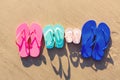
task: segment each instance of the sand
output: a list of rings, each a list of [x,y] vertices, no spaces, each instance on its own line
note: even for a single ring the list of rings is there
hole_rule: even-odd
[[[0,80],[120,80],[120,26],[120,0],[1,0],[0,3]],[[45,25],[50,24],[54,24],[58,23],[63,25],[65,29],[66,28],[70,27],[75,28],[79,28],[81,29],[83,24],[88,20],[91,20],[89,19],[94,19],[97,23],[98,24],[103,21],[107,23],[109,26],[111,30],[111,44],[109,49],[107,50],[105,58],[102,61],[98,62],[93,61],[95,60],[90,59],[86,60],[81,58],[79,50],[80,50],[80,45],[69,44],[69,45],[65,43],[65,45],[63,49],[57,49],[55,48],[51,50],[47,50],[45,46],[41,51],[41,56],[37,58],[32,58],[30,57],[25,59],[21,59],[18,53],[18,49],[15,43],[15,32],[18,25],[24,22],[28,23],[29,25],[33,22],[38,22],[36,23],[42,24],[41,25],[43,29]]]

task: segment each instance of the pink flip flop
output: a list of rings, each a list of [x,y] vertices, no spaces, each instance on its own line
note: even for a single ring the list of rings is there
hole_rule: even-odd
[[[79,44],[80,43],[81,35],[81,30],[77,28],[76,28],[74,29],[73,30],[73,43],[75,44]]]
[[[67,28],[65,31],[65,38],[67,43],[72,43],[73,40],[72,39],[73,34],[72,29],[73,28]]]
[[[31,41],[30,46],[30,56],[35,57],[39,56],[40,52],[41,45],[42,37],[42,30],[41,26],[37,25],[39,24],[33,23],[30,28],[30,32],[31,38],[30,36]]]
[[[18,27],[16,31],[16,45],[18,46],[19,50],[19,55],[22,57],[27,57],[29,55],[29,51],[28,42],[27,42],[29,38],[29,30],[27,24],[24,23],[19,26]]]

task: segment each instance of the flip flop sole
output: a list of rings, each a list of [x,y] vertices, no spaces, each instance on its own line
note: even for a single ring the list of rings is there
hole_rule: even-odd
[[[52,49],[54,46],[54,38],[53,34],[54,36],[53,29],[52,25],[48,25],[44,27],[43,31],[45,43],[47,49]]]
[[[72,28],[67,28],[65,31],[65,38],[67,43],[72,43],[73,39],[73,32]]]
[[[54,31],[55,41],[55,47],[58,48],[62,48],[64,45],[64,29],[62,25],[58,24],[57,23],[54,27]]]
[[[105,49],[108,47],[108,44],[110,40],[110,30],[108,26],[104,23],[100,23],[98,26],[97,30],[96,28],[96,36],[95,45],[93,50],[92,57],[93,59],[98,61],[102,60],[103,56],[105,55],[104,50]]]
[[[30,46],[31,44],[30,52],[30,56],[34,57],[38,57],[40,55],[40,51],[42,44],[41,46],[42,36],[42,30],[41,26],[36,23],[33,23],[30,28],[31,39],[31,43]]]
[[[87,58],[91,57],[92,51],[92,46],[95,34],[94,35],[96,27],[96,22],[94,20],[90,20],[88,21],[83,25],[82,32],[82,45],[81,54],[83,58]]]
[[[18,27],[16,30],[16,43],[19,49],[19,54],[21,57],[25,57],[29,56],[29,51],[28,47],[27,40],[29,37],[29,31],[28,27],[26,23],[24,23],[19,26]]]
[[[73,43],[75,44],[79,44],[80,43],[81,35],[81,30],[77,28],[76,28],[74,29],[73,30]]]

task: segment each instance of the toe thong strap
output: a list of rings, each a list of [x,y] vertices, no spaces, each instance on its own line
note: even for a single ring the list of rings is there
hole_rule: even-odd
[[[53,30],[49,29],[49,30],[45,32],[44,36],[45,38],[45,42],[50,45],[52,42],[53,41],[55,40],[52,38]],[[49,43],[48,40],[46,38],[50,32],[51,37],[50,35],[50,39],[51,39]]]
[[[32,41],[31,42],[31,46],[29,47],[32,47],[32,45],[35,41],[36,42],[38,47],[40,48],[41,46],[41,42],[42,38],[41,40],[42,36],[41,38],[37,35],[35,29],[31,34],[31,36],[34,35],[34,37]]]
[[[110,37],[102,28],[103,35],[104,33],[103,37],[106,45],[103,49],[103,50],[107,48],[110,42]]]
[[[19,32],[16,36],[16,44],[20,47],[21,47],[24,40],[25,40],[25,34],[26,36],[25,31],[26,30],[23,30]],[[22,40],[22,42],[20,44],[18,41],[19,38],[23,39]]]
[[[56,37],[58,41],[61,41],[62,39],[63,38],[59,35],[64,34],[63,31],[60,30],[62,29],[56,28],[56,30],[58,33],[59,34],[55,34],[58,35]],[[61,32],[59,32],[59,31],[60,31]]]

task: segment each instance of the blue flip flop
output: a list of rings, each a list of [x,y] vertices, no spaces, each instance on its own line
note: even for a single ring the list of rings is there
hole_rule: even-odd
[[[96,28],[95,36],[96,34],[95,44],[92,54],[92,58],[95,60],[99,61],[100,59],[101,61],[105,53],[104,52],[105,49],[109,47],[108,46],[110,41],[110,30],[108,26],[106,26],[108,25],[104,23],[100,23],[98,26],[97,30]]]
[[[82,43],[81,54],[83,58],[87,58],[91,57],[92,53],[92,47],[94,43],[95,32],[96,28],[96,22],[94,20],[90,20],[88,21],[83,25],[82,30]]]
[[[54,46],[54,33],[52,25],[48,25],[44,27],[43,31],[45,42],[46,47],[49,49],[53,48]]]
[[[58,24],[56,24],[53,29],[54,29],[54,33],[55,41],[55,47],[58,48],[62,48],[64,45],[64,29],[62,25]]]

